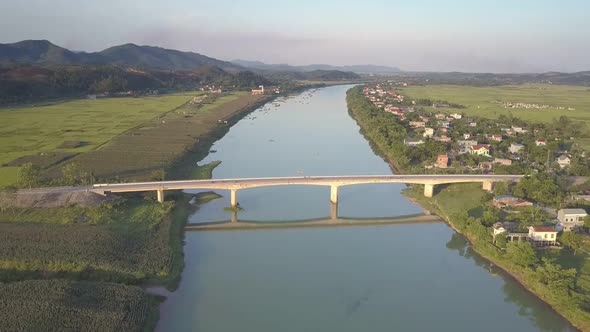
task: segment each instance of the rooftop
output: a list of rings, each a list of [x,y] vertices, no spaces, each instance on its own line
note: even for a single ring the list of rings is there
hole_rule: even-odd
[[[585,210],[580,208],[575,208],[577,209],[564,209],[560,210],[562,211],[566,214],[587,214]]]
[[[533,231],[538,232],[556,232],[555,228],[550,226],[532,226],[528,228],[530,229],[533,228]]]

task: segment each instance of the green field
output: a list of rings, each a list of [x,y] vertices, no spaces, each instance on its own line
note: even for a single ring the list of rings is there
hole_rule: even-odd
[[[124,132],[166,112],[181,106],[189,100],[194,94],[176,94],[158,97],[128,98],[117,98],[90,100],[75,100],[51,105],[1,108],[0,113],[0,167],[18,158],[27,157],[37,157],[41,154],[59,152],[58,156],[54,156],[55,161],[59,161],[60,157],[92,150]],[[0,168],[0,185],[12,182],[16,172],[14,168],[8,169]]]
[[[160,97],[128,98],[116,98],[89,100],[78,100],[65,102],[47,106],[29,107],[0,108],[0,163],[5,163],[22,156],[57,150],[60,145],[67,141],[78,141],[83,140],[84,145],[73,149],[63,149],[68,151],[81,152],[91,150],[106,142],[115,136],[154,117],[184,104],[190,99],[190,94],[176,94]]]
[[[512,85],[488,87],[481,87],[450,85],[434,85],[405,87],[401,91],[412,100],[420,99],[443,100],[453,103],[464,105],[466,109],[446,109],[447,112],[463,112],[467,114],[489,118],[496,118],[502,114],[507,115],[511,113],[515,116],[527,120],[541,122],[549,122],[563,114],[575,120],[590,122],[590,87],[541,84],[525,84],[523,85]],[[525,103],[563,107],[565,110],[549,108],[545,109],[504,108],[499,102]],[[431,107],[426,108],[430,110],[436,110]],[[572,108],[576,110],[566,110]]]

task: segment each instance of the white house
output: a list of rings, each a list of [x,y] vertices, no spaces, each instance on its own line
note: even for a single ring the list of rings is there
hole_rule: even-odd
[[[502,223],[498,222],[493,225],[493,235],[494,239],[498,234],[501,234],[507,232],[507,230],[503,225]]]
[[[519,153],[523,148],[524,150],[524,145],[517,143],[512,143],[509,148],[509,151],[512,153]]]
[[[523,127],[512,126],[511,128],[514,133],[521,134],[527,133],[527,130],[522,128]]]
[[[465,140],[467,140],[471,138],[471,134],[469,133],[464,133],[463,136]]]
[[[559,209],[557,216],[559,222],[558,224],[560,228],[564,231],[570,231],[575,229],[575,228],[583,226],[584,222],[584,218],[588,215],[584,209]]]
[[[571,161],[571,159],[566,155],[564,154],[560,156],[555,161],[559,164],[560,168],[564,168],[570,165]]]
[[[557,231],[554,227],[546,226],[530,226],[528,236],[529,241],[536,247],[553,246],[557,245]]]
[[[404,142],[405,145],[410,146],[415,146],[419,145],[424,144],[424,141],[421,139],[415,140],[417,139],[405,139]]]

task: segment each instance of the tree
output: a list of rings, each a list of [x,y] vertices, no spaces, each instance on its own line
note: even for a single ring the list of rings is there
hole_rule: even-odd
[[[164,181],[165,179],[165,171],[163,170],[156,170],[151,173],[150,178],[151,181]]]
[[[507,257],[515,264],[524,267],[530,267],[534,265],[539,261],[534,250],[530,243],[526,242],[517,241],[508,243],[506,250]]]
[[[503,181],[499,182],[498,182],[495,184],[494,191],[496,195],[504,195],[509,194],[509,186],[507,182]]]
[[[77,164],[75,163],[71,163],[62,167],[62,180],[64,185],[73,186],[77,184],[78,182],[79,172],[79,168]]]
[[[584,245],[584,236],[576,233],[574,232],[564,232],[559,239],[562,244],[569,247],[573,250],[574,250],[574,256],[577,252],[577,251],[582,249]]]
[[[543,264],[537,268],[536,273],[538,280],[542,283],[546,285],[553,290],[558,290],[563,292],[567,292],[568,290],[573,288],[576,276],[576,269],[562,269],[561,265],[555,264],[552,260],[542,257]]]
[[[17,182],[20,187],[31,188],[39,184],[40,176],[40,168],[30,162],[23,165],[19,170],[17,176]]]
[[[507,243],[506,235],[503,233],[497,234],[494,240],[497,247],[504,249],[507,247]]]

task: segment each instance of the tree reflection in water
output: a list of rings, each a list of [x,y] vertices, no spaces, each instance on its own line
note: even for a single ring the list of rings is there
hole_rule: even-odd
[[[471,247],[470,243],[460,234],[453,232],[450,240],[446,243],[446,247],[451,250],[456,250],[460,256],[473,261],[476,265],[484,268],[494,275],[498,275],[502,278],[503,282],[502,290],[505,295],[505,302],[516,304],[519,308],[518,313],[521,316],[526,317],[535,324],[540,331],[555,332],[564,331],[564,327],[558,314],[552,310],[547,315],[547,309],[548,305],[522,287],[519,283],[504,272],[477,254]],[[572,327],[566,327],[566,331],[577,331]]]

